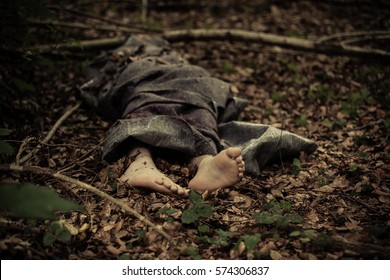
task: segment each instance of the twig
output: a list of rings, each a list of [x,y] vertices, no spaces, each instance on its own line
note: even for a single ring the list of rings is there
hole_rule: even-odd
[[[37,166],[24,166],[14,165],[0,164],[0,170],[9,170],[19,172],[28,172],[45,175],[58,179],[65,182],[70,183],[87,190],[111,202],[119,207],[124,211],[130,214],[144,223],[150,226],[160,234],[169,240],[171,240],[171,236],[167,234],[164,230],[154,224],[144,216],[140,214],[121,201],[90,185],[86,183],[67,176],[51,170]]]
[[[36,52],[43,53],[50,52],[56,50],[84,50],[98,48],[109,48],[118,46],[124,43],[126,39],[126,36],[118,36],[118,37],[98,39],[92,40],[86,40],[80,41],[70,42],[55,44],[40,45],[29,48],[29,50],[38,51]]]
[[[331,41],[337,39],[349,38],[353,37],[368,38],[377,39],[381,39],[376,36],[390,35],[390,32],[385,30],[384,31],[378,30],[374,31],[363,31],[344,33],[338,33],[320,37],[316,39],[316,43],[323,43],[329,41]]]
[[[146,23],[147,19],[148,7],[148,0],[142,0],[141,18],[142,23]]]
[[[383,123],[385,121],[381,120],[376,120],[378,121],[374,121],[361,126],[347,129],[343,130],[347,132],[349,131],[352,131],[361,130],[366,128],[372,126]]]
[[[112,31],[119,32],[136,33],[143,32],[145,31],[141,28],[131,28],[122,26],[112,25],[106,25],[102,24],[98,25],[90,25],[82,23],[74,22],[49,21],[31,20],[29,20],[29,23],[36,25],[53,25],[51,26],[70,28],[85,29],[89,30],[94,29],[104,31]]]
[[[69,110],[63,115],[57,121],[44,139],[41,143],[42,144],[47,144],[64,121],[75,111],[81,106],[81,102],[79,102]],[[19,152],[16,161],[16,165],[20,165],[24,163],[30,159],[33,155],[37,153],[37,152],[41,147],[41,145],[38,145],[37,147],[25,156],[22,159],[18,160]]]
[[[79,102],[69,110],[59,119],[57,121],[48,134],[42,142],[44,144],[45,144],[52,138],[54,134],[57,130],[67,118],[81,106],[81,102]]]
[[[24,139],[21,144],[18,151],[17,155],[16,156],[16,160],[15,158],[16,165],[20,165],[20,157],[23,152],[25,147],[30,140],[34,138],[32,137],[28,137]]]

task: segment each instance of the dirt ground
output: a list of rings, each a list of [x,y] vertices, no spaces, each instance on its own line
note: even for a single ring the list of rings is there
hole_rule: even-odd
[[[194,207],[195,201],[124,187],[115,181],[124,169],[124,161],[108,167],[100,158],[106,130],[112,125],[84,105],[70,115],[49,141],[25,164],[44,167],[92,185],[123,202],[162,228],[173,238],[169,241],[144,223],[108,201],[77,186],[41,174],[1,171],[0,181],[30,182],[52,188],[62,197],[78,202],[84,206],[84,210],[57,215],[73,235],[64,241],[59,237],[49,244],[45,243],[52,222],[45,220],[31,221],[2,214],[0,226],[0,258],[5,259],[288,259],[390,259],[390,191],[389,144],[390,120],[389,112],[390,66],[388,61],[307,52],[271,45],[223,40],[172,42],[173,47],[192,63],[203,67],[216,77],[232,83],[237,89],[235,95],[249,100],[250,104],[240,116],[241,120],[255,123],[268,124],[315,140],[319,147],[312,156],[303,155],[291,162],[284,162],[267,167],[258,178],[245,177],[240,183],[209,194],[202,203],[211,206],[211,214],[197,217],[190,223],[183,222],[183,213]],[[93,26],[100,24],[121,24],[138,30],[142,27],[161,30],[203,28],[237,28],[302,38],[314,38],[347,32],[390,30],[390,6],[384,1],[233,1],[219,1],[150,1],[146,22],[142,24],[140,9],[135,2],[101,3],[82,1],[65,7],[51,6],[58,22],[81,23]],[[19,93],[1,96],[1,127],[13,130],[6,140],[15,148],[15,153],[1,156],[1,163],[13,163],[22,144],[22,156],[35,149],[57,120],[80,100],[76,88],[84,82],[83,72],[92,59],[107,50],[93,49],[42,55],[30,60],[3,57],[1,68],[2,88],[13,76],[26,83],[15,83]],[[53,25],[53,33],[47,34],[48,26],[36,23],[28,27],[45,43],[57,40],[83,40],[129,35],[125,32],[113,30],[108,31]],[[157,159],[158,165],[171,179],[185,186],[190,176],[186,165],[169,156]],[[369,44],[388,51],[390,47],[388,39]]]

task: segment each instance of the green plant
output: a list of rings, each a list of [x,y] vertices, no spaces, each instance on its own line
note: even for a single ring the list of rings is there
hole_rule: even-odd
[[[325,84],[319,84],[313,90],[309,90],[307,95],[310,100],[317,100],[321,103],[325,103],[334,100],[336,96],[332,89],[331,89],[329,85]]]
[[[257,245],[260,242],[261,238],[261,234],[257,233],[256,234],[250,235],[244,235],[239,238],[237,244],[241,243],[239,242],[244,242],[246,248],[248,252],[252,251]]]
[[[302,222],[302,218],[299,214],[295,213],[289,213],[291,209],[291,204],[286,201],[282,201],[278,203],[276,202],[269,202],[263,205],[262,210],[264,211],[253,214],[252,217],[255,221],[261,224],[268,225],[274,224],[280,228],[286,228],[293,224],[298,224]]]
[[[223,72],[230,73],[234,72],[235,71],[235,67],[234,64],[229,61],[224,61],[223,64],[222,68]]]
[[[288,70],[295,76],[299,75],[298,74],[298,70],[296,64],[292,63],[288,63],[287,66]]]
[[[8,211],[18,217],[25,218],[53,220],[57,220],[56,212],[62,212],[73,211],[83,209],[80,205],[74,202],[60,197],[54,190],[29,183],[24,184],[12,183],[2,183],[0,186],[0,210]]]
[[[210,217],[213,213],[212,208],[209,204],[202,202],[202,198],[200,194],[199,194],[195,191],[191,190],[189,194],[189,199],[192,204],[193,205],[189,208],[183,211],[181,218],[182,223],[186,224],[190,224],[195,222],[199,220],[199,219],[203,217],[206,218]]]
[[[173,221],[172,215],[176,214],[177,212],[176,210],[168,207],[164,207],[160,209],[156,212],[157,215],[161,215],[164,216],[165,221]]]
[[[349,168],[349,172],[352,173],[357,173],[358,169],[359,171],[359,166],[354,163],[352,163]]]
[[[332,125],[332,129],[335,130],[339,130],[343,129],[346,122],[346,120],[344,119],[336,118],[333,123]]]
[[[54,242],[59,241],[67,243],[71,240],[72,232],[64,221],[60,220],[61,221],[55,221],[50,224],[46,229],[46,231],[43,238],[43,242],[44,246],[50,246],[54,244]]]
[[[275,102],[282,101],[287,98],[286,97],[286,96],[281,93],[277,91],[275,93],[274,91],[271,95],[272,100],[277,101]]]
[[[363,145],[368,145],[370,143],[370,139],[365,135],[361,135],[363,136],[358,136],[354,137],[354,142],[357,147],[359,147]]]
[[[358,110],[361,106],[366,104],[371,101],[367,89],[364,89],[360,92],[355,92],[347,93],[347,99],[346,101],[342,103],[341,108],[343,112],[351,117],[357,117],[358,115]]]
[[[202,257],[199,252],[199,249],[191,245],[191,246],[186,247],[184,251],[183,250],[184,255],[188,255],[189,256],[193,258],[191,259],[198,260],[202,259]]]
[[[320,232],[313,238],[313,242],[318,245],[322,247],[326,247],[330,245],[331,243],[331,239],[326,233],[322,232]]]
[[[311,241],[314,236],[316,232],[317,231],[313,230],[309,229],[310,230],[298,231],[294,231],[289,234],[290,237],[298,238],[301,242],[307,242]]]
[[[331,181],[323,176],[318,176],[317,181],[321,187],[329,184]]]
[[[216,235],[212,237],[208,236],[204,236],[198,237],[198,239],[199,241],[218,246],[226,246],[230,244],[229,241],[234,235],[233,233],[219,229],[218,229],[215,231]]]
[[[292,175],[297,176],[301,170],[302,166],[301,161],[299,159],[295,158],[294,157],[292,164],[292,168],[291,166],[290,172]]]
[[[301,114],[298,119],[295,120],[295,124],[298,126],[300,126],[307,127],[308,125],[308,121],[306,115],[302,114]]]

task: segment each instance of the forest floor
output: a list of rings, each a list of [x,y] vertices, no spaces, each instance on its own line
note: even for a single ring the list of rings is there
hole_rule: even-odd
[[[245,177],[242,182],[209,194],[202,203],[210,206],[211,212],[186,223],[181,215],[199,203],[192,200],[134,189],[129,189],[116,183],[116,179],[123,171],[123,161],[108,167],[101,159],[101,147],[110,123],[85,106],[72,113],[51,138],[25,165],[45,167],[94,186],[126,204],[162,228],[173,238],[169,241],[147,225],[110,202],[84,189],[42,174],[7,171],[0,175],[1,182],[30,182],[55,189],[60,196],[80,203],[85,210],[58,215],[73,235],[65,240],[55,232],[48,238],[53,222],[46,220],[31,221],[2,215],[0,229],[0,258],[5,259],[287,259],[390,259],[390,187],[389,146],[390,118],[389,114],[390,66],[387,61],[304,52],[272,45],[231,41],[193,41],[171,43],[173,47],[191,62],[204,68],[214,76],[236,86],[236,96],[250,100],[250,104],[240,116],[241,120],[274,126],[314,140],[318,145],[317,151],[311,156],[303,155],[291,162],[269,166],[258,178]],[[344,1],[264,1],[238,5],[228,1],[199,1],[195,4],[168,5],[170,1],[159,1],[159,7],[150,5],[146,26],[163,30],[201,28],[238,28],[303,38],[311,38],[347,32],[378,30],[390,30],[390,5],[358,1],[354,4],[340,4]],[[13,163],[23,142],[22,157],[35,148],[62,115],[79,101],[77,87],[85,82],[83,73],[89,61],[106,50],[95,49],[63,52],[56,55],[42,55],[22,60],[3,59],[1,69],[2,87],[16,88],[18,93],[1,97],[1,128],[11,129],[13,133],[5,137],[14,148],[15,153],[1,156],[1,163]],[[108,19],[130,27],[140,28],[140,10],[124,1],[117,4],[81,4],[55,10],[58,21],[91,25],[108,24]],[[36,23],[29,29],[45,40],[69,38],[80,40],[130,35],[126,32],[75,28],[54,25],[50,28]],[[171,158],[158,158],[158,167],[176,182],[185,185],[189,178],[187,166]],[[382,42],[379,47],[389,50],[388,44]]]

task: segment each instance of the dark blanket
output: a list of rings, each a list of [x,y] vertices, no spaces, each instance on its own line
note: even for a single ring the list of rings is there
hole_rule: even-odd
[[[212,77],[202,68],[189,64],[170,48],[168,43],[159,37],[144,36],[131,36],[125,44],[109,54],[97,59],[91,66],[88,75],[90,80],[79,88],[85,100],[96,108],[99,113],[108,118],[116,121],[108,132],[103,151],[103,159],[111,163],[125,155],[135,140],[163,149],[167,149],[193,157],[205,154],[215,154],[222,149],[231,146],[240,146],[243,150],[243,156],[246,163],[246,173],[256,177],[269,162],[278,162],[298,156],[300,152],[313,153],[317,147],[312,141],[289,132],[267,125],[254,124],[237,121],[238,116],[247,102],[232,95],[229,84]]]

